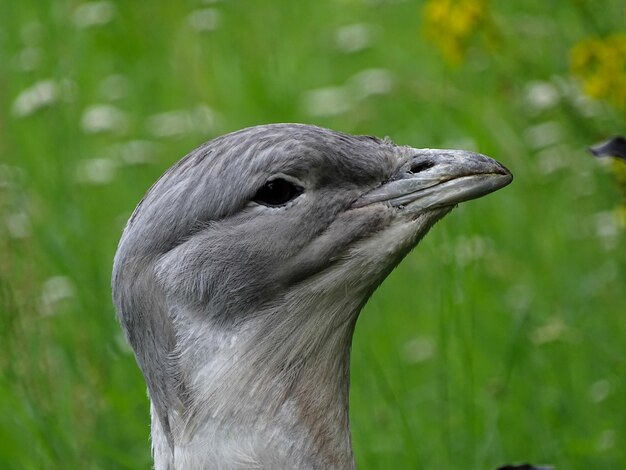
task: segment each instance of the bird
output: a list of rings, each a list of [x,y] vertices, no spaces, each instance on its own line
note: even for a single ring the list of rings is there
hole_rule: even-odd
[[[622,159],[626,161],[626,138],[620,135],[611,137],[610,139],[592,146],[588,149],[591,154],[596,157],[613,157]]]
[[[503,165],[484,155],[462,150],[420,149],[393,143],[389,138],[353,135],[304,124],[266,124],[235,131],[206,142],[176,163],[150,188],[131,215],[121,237],[113,263],[112,288],[118,319],[145,379],[150,401],[152,452],[156,470],[207,469],[355,469],[348,411],[351,342],[359,312],[377,287],[434,225],[460,203],[486,195],[511,183],[512,175]]]

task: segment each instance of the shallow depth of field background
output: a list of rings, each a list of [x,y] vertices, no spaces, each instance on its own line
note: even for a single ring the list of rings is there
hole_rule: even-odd
[[[98,2],[21,0],[0,2],[0,469],[150,469],[148,404],[143,380],[115,320],[109,284],[112,259],[123,225],[141,196],[165,169],[200,143],[224,132],[267,122],[308,122],[352,133],[374,134],[417,147],[454,147],[480,151],[505,163],[516,176],[512,185],[484,199],[465,203],[440,223],[375,293],[358,322],[353,348],[351,410],[356,461],[359,469],[490,469],[512,460],[554,464],[559,469],[626,469],[626,244],[624,167],[590,157],[585,147],[616,133],[626,133],[626,11],[622,0],[523,1],[447,0],[420,2],[393,0]]]

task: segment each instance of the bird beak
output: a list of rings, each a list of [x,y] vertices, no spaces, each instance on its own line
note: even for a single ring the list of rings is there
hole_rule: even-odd
[[[481,154],[460,150],[416,149],[415,154],[405,162],[391,180],[363,195],[353,203],[352,208],[358,208],[377,203],[384,203],[397,207],[401,206],[413,212],[421,212],[428,210],[452,206],[465,201],[481,197],[497,190],[509,184],[513,178],[510,172],[498,162]]]

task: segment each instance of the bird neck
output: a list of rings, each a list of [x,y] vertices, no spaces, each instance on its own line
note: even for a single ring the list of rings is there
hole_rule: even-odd
[[[332,312],[304,315],[284,314],[278,311],[259,317],[259,323],[246,322],[246,328],[230,331],[209,328],[202,317],[191,315],[189,320],[179,325],[179,334],[195,346],[178,352],[178,369],[186,371],[182,379],[186,389],[180,391],[181,405],[168,411],[172,436],[173,450],[153,412],[153,443],[156,469],[178,468],[256,468],[347,469],[354,468],[348,413],[350,348],[354,326],[361,305],[343,305],[339,302],[333,305]]]

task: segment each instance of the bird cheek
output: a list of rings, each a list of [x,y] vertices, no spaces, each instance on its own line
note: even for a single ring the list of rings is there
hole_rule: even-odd
[[[283,271],[285,275],[282,281],[287,285],[295,284],[322,271],[349,254],[351,247],[359,241],[370,237],[388,227],[393,219],[393,215],[391,211],[381,205],[381,207],[367,207],[340,213],[325,231],[305,246],[285,264]]]

